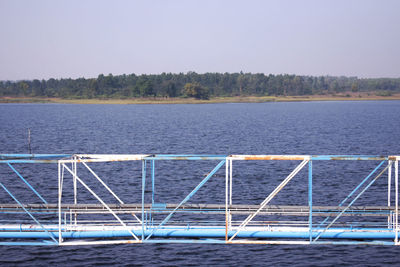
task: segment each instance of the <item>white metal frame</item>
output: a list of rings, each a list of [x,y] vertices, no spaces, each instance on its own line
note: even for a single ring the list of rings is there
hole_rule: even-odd
[[[145,239],[143,235],[141,240],[140,235],[135,231],[141,227],[143,230],[145,220],[142,214],[142,221],[133,213],[134,223],[130,220],[122,220],[113,206],[104,202],[99,195],[94,192],[84,181],[78,174],[77,164],[81,163],[110,194],[121,204],[125,204],[115,193],[95,172],[87,163],[104,162],[141,161],[144,163],[148,160],[154,160],[152,155],[145,154],[131,155],[77,154],[68,159],[58,160],[58,235],[58,239],[59,245],[86,244],[142,243],[146,241],[157,228]],[[230,243],[275,244],[309,244],[313,241],[311,238],[313,233],[312,224],[312,202],[309,207],[310,217],[310,241],[286,241],[262,240],[252,241],[239,238],[252,228],[258,230],[252,225],[257,223],[254,219],[274,198],[308,163],[312,166],[311,163],[319,156],[297,155],[232,155],[227,157],[223,157],[221,162],[215,167],[215,172],[225,163],[225,241],[221,242]],[[73,203],[78,205],[78,183],[97,199],[104,208],[104,213],[111,214],[119,224],[115,227],[125,230],[131,234],[132,238],[128,240],[90,241],[72,241],[64,242],[62,238],[62,219],[62,200],[64,181],[64,174],[66,170],[72,176],[73,188]],[[233,203],[233,161],[240,160],[256,160],[260,161],[273,160],[299,161],[300,162],[259,205],[237,226],[232,226],[232,215],[231,211]],[[398,165],[400,156],[390,156],[383,159],[388,161],[388,166],[374,179],[378,178],[388,169],[388,189],[387,204],[389,208],[393,208],[393,190],[394,192],[394,210],[390,209],[391,214],[384,213],[383,224],[386,225],[386,216],[388,216],[388,230],[391,234],[390,239],[395,241],[390,244],[400,245],[399,236],[399,196]],[[77,223],[77,214],[73,208],[70,212],[70,222],[74,222],[70,228],[78,231],[83,229]],[[169,217],[203,185],[201,182],[174,210],[164,221],[168,221]],[[142,166],[142,194],[144,194],[144,182],[143,175],[146,168]],[[335,222],[335,218],[324,231],[319,233],[324,233]],[[337,217],[340,217],[352,203],[342,211]],[[312,175],[309,169],[309,178],[312,182]],[[394,164],[394,178],[392,169]],[[144,203],[142,203],[142,212],[144,208]],[[252,222],[251,227],[247,225]],[[206,176],[211,177],[212,173]],[[340,156],[335,159],[340,160]],[[312,192],[312,187],[308,192]],[[242,231],[242,235],[237,235]],[[223,205],[221,212],[223,214]],[[141,234],[144,235],[144,229]],[[394,183],[394,190],[392,183]],[[204,183],[209,179],[207,178]],[[314,241],[317,241],[318,237]]]
[[[226,198],[226,219],[227,217],[226,226],[226,242],[231,243],[252,243],[255,241],[241,241],[233,240],[246,226],[265,207],[300,171],[311,160],[311,156],[297,155],[232,155],[227,158],[227,163],[229,163],[229,176],[226,172],[226,189],[229,183],[229,198],[227,195]],[[260,205],[257,211],[247,217],[237,228],[233,228],[231,224],[231,215],[229,211],[228,204],[228,197],[229,199],[229,205],[232,205],[232,160],[301,160],[301,163],[279,184],[264,200]],[[228,232],[233,229],[236,232],[228,239]],[[258,241],[258,243],[266,243],[270,244],[271,241]],[[281,243],[286,241],[274,241],[274,243]],[[228,172],[228,165],[226,169]],[[229,182],[228,181],[228,175],[229,177]],[[228,190],[225,191],[228,193]]]
[[[77,163],[82,163],[89,171],[106,189],[119,203],[124,204],[124,203],[104,182],[87,164],[93,162],[139,161],[150,155],[141,154],[133,155],[116,155],[94,154],[93,155],[87,154],[76,154],[71,157],[71,159],[58,160],[58,183],[59,187],[58,198],[59,215],[58,226],[59,240],[58,238],[59,245],[70,245],[71,241],[67,243],[63,242],[62,233],[62,214],[61,209],[63,188],[64,176],[64,170],[67,170],[73,177],[74,204],[78,204],[77,197],[77,181],[95,197],[124,228],[126,230],[131,234],[134,240],[124,240],[118,243],[124,242],[127,243],[140,243],[142,242],[119,216],[77,175]],[[74,244],[94,244],[93,241],[80,241],[78,242],[72,242]],[[142,221],[134,214],[132,214],[137,221],[142,225]],[[77,215],[75,212],[74,217],[75,226],[77,222]],[[66,165],[71,163],[71,169]],[[105,244],[104,242],[100,242],[101,244]]]

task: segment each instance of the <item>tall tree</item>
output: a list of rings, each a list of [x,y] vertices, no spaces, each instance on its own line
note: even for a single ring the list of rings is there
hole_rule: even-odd
[[[197,99],[209,99],[209,92],[208,88],[204,87],[197,83],[186,83],[183,90],[185,95],[189,97],[193,97]]]

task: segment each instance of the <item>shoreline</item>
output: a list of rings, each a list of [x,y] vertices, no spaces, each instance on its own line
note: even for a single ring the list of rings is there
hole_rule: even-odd
[[[400,100],[400,93],[394,94],[390,96],[385,96],[369,95],[366,93],[360,93],[354,94],[350,95],[316,95],[294,96],[241,96],[227,97],[214,97],[207,100],[199,100],[192,98],[165,98],[159,97],[137,98],[127,98],[123,99],[113,98],[101,99],[103,98],[81,99],[47,98],[45,97],[0,97],[0,103],[45,103],[80,104],[199,104],[222,103],[254,103],[277,102],[300,102],[323,101],[353,101]]]

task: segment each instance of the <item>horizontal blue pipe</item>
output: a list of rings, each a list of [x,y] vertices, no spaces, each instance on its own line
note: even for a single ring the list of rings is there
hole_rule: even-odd
[[[60,159],[70,157],[73,155],[71,154],[0,154],[0,163],[57,163],[57,160]]]
[[[53,245],[58,245],[58,243],[52,242],[0,242],[0,247],[1,245],[8,246],[34,246]]]
[[[198,238],[225,238],[225,229],[211,230],[190,229],[182,230],[159,229],[153,233],[153,237],[161,237],[165,238],[169,237]],[[321,238],[338,239],[395,239],[395,232],[334,232],[326,232],[321,235]],[[237,237],[242,238],[293,238],[308,239],[310,233],[307,231],[302,232],[254,231],[243,231],[238,233]],[[62,232],[62,238],[102,238],[125,237],[130,237],[132,236],[130,232],[123,230],[117,231],[90,231],[68,232]],[[0,232],[0,238],[33,238],[48,239],[49,235],[45,232]],[[143,231],[137,230],[132,232],[136,235],[141,235]],[[147,230],[144,232],[145,236],[150,234],[151,230]],[[229,237],[235,233],[233,230],[227,233]],[[318,235],[317,231],[312,233],[314,239]],[[58,232],[52,232],[55,237],[58,238]]]
[[[0,159],[26,158],[61,158],[68,157],[72,156],[72,154],[0,154]]]
[[[191,243],[214,244],[225,244],[226,242],[225,240],[217,239],[175,239],[148,239],[150,240],[146,240],[143,242],[150,243],[161,243],[165,244],[172,243]]]
[[[312,155],[311,158],[311,160],[387,160],[388,158],[387,156],[375,155]]]
[[[173,229],[166,227],[161,227],[158,229],[162,229],[166,231],[183,231],[192,230],[205,231],[216,230],[225,231],[225,226],[210,226],[204,227],[188,226],[181,226],[181,227]],[[368,227],[370,228],[362,227],[353,227],[349,228],[330,228],[333,232],[355,231],[380,232],[388,231],[388,228],[374,228]],[[21,226],[18,228],[18,232],[35,232],[38,231],[28,226],[19,225]],[[2,231],[7,231],[12,232],[16,230],[16,228],[11,228],[4,227],[0,228],[0,235]],[[54,231],[58,232],[58,228],[59,227],[56,226],[52,227],[46,227],[46,230],[50,231]],[[314,228],[313,231],[316,233],[318,228]],[[324,228],[319,228],[319,230],[321,233]],[[66,231],[64,227],[61,227],[62,231]],[[154,226],[153,228],[149,229],[149,231],[155,228]],[[55,224],[59,222],[54,222]],[[267,232],[269,231],[265,231],[263,232]]]
[[[73,154],[0,154],[0,163],[8,162],[13,163],[47,163],[49,162],[35,161],[38,160],[53,159],[71,157]],[[192,154],[155,154],[147,157],[144,159],[163,160],[224,160],[228,155]],[[388,156],[376,155],[312,155],[310,160],[388,160]]]
[[[226,240],[216,239],[194,239],[196,240],[190,239],[150,239],[152,240],[147,240],[144,242],[149,243],[203,243],[222,244],[226,244]],[[342,241],[322,241],[314,243],[312,244],[333,245],[382,245],[394,245],[396,244],[392,241],[375,241],[377,240],[369,241],[344,241],[340,240]]]
[[[58,163],[58,159],[22,159],[20,160],[0,160],[0,163],[20,164],[33,163]]]

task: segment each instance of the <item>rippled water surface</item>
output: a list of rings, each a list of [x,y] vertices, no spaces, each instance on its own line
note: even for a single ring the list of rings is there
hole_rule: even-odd
[[[0,104],[0,153],[27,153],[27,128],[32,130],[32,148],[34,153],[107,153],[220,154],[347,154],[400,155],[400,101],[364,101],[360,102],[324,102],[236,104],[174,105],[73,105],[51,104]],[[74,266],[91,265],[218,265],[256,266],[260,265],[289,266],[372,266],[398,264],[399,248],[392,246],[301,246],[176,244],[146,244],[141,245],[86,246],[80,247],[0,247],[0,264],[5,266],[60,265]],[[368,163],[357,164],[352,162],[332,163],[322,162],[314,165],[314,200],[316,204],[336,204],[348,194],[350,188],[375,165]],[[245,164],[239,163],[235,166],[234,203],[259,203],[293,167],[290,163],[253,163]],[[178,202],[197,184],[192,179],[210,171],[217,164],[203,163],[169,165],[165,163],[158,163],[157,202]],[[127,202],[136,202],[140,200],[135,192],[140,184],[140,166],[110,165],[104,164],[102,174],[109,185]],[[39,191],[51,201],[57,197],[57,170],[49,166],[34,170],[21,166],[20,170]],[[275,203],[307,205],[307,181],[300,178],[279,193]],[[193,203],[216,202],[223,201],[223,179],[221,173],[193,198]],[[25,187],[14,184],[15,175],[5,166],[0,166],[0,179],[11,187],[22,200],[29,202]],[[371,201],[384,204],[386,187],[384,181],[376,184],[369,195],[359,200],[359,204],[367,204]],[[0,191],[0,199],[3,203],[12,201],[5,193]]]

